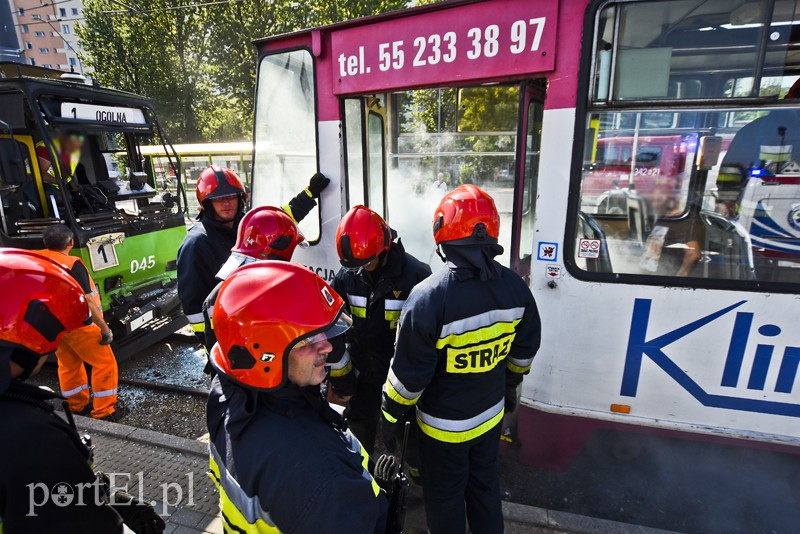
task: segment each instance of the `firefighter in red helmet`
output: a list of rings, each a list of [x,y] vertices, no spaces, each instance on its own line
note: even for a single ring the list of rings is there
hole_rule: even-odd
[[[335,277],[333,287],[345,300],[353,320],[353,327],[346,336],[348,349],[344,356],[331,366],[331,376],[334,393],[342,401],[349,400],[347,410],[348,422],[368,451],[372,453],[380,420],[381,388],[386,379],[393,351],[400,311],[412,288],[431,274],[429,267],[406,252],[396,234],[379,214],[364,206],[355,206],[343,217],[337,229],[336,240],[337,250],[342,268]],[[357,375],[355,391],[341,389],[348,384],[343,378],[354,368]]]
[[[212,382],[207,418],[210,441],[210,473],[219,491],[225,532],[295,532],[300,534],[326,532],[381,533],[385,530],[388,500],[368,470],[369,458],[356,438],[348,431],[342,417],[322,398],[319,387],[326,375],[326,359],[332,348],[331,340],[343,334],[351,325],[342,300],[326,282],[305,267],[287,262],[267,260],[240,267],[223,282],[215,305],[214,318],[217,341],[209,354],[217,375]]]
[[[222,282],[241,266],[258,261],[271,260],[290,261],[294,251],[305,239],[293,219],[282,209],[270,206],[261,206],[253,209],[245,214],[239,226],[236,244],[231,250],[230,256],[217,273],[216,278],[220,281],[207,297],[203,304],[205,344],[207,351],[210,351],[216,341],[213,328],[213,310]]]
[[[81,441],[63,397],[49,390],[25,384],[24,380],[39,370],[49,354],[54,352],[64,334],[91,324],[91,315],[84,290],[68,271],[56,262],[31,252],[8,248],[0,250],[0,327],[0,418],[3,422],[3,435],[0,441],[0,532],[7,534],[61,531],[123,533],[123,516],[128,525],[148,525],[136,532],[162,532],[165,525],[152,508],[137,502],[116,511],[98,490],[96,477],[91,468],[91,452]],[[71,489],[70,499],[78,499],[81,505],[57,503],[51,495],[61,484]],[[53,400],[62,402],[68,416],[66,421],[54,413]]]
[[[184,312],[200,342],[204,342],[202,304],[216,284],[215,275],[228,258],[236,240],[237,228],[246,210],[247,196],[242,180],[231,170],[214,164],[201,174],[196,183],[196,196],[200,205],[199,222],[190,229],[178,252],[177,264],[178,278],[178,294]],[[313,208],[321,193],[329,183],[329,179],[318,173],[311,178],[308,186],[282,208],[296,221],[302,220]]]
[[[408,410],[415,406],[422,482],[429,533],[465,532],[467,518],[471,531],[491,534],[504,532],[497,466],[497,457],[503,414],[514,410],[517,402],[517,387],[529,369],[540,344],[540,319],[531,291],[519,276],[493,259],[503,251],[498,242],[500,220],[493,199],[475,185],[462,185],[443,197],[434,215],[433,230],[435,240],[447,262],[447,269],[439,270],[411,291],[400,318],[394,359],[383,393],[383,412],[386,423],[385,441],[391,440],[393,424]]]

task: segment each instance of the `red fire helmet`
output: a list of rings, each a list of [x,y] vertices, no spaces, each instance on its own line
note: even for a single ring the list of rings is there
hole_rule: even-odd
[[[304,239],[293,219],[281,209],[273,206],[262,206],[253,209],[246,214],[239,225],[237,241],[231,252],[237,252],[259,260],[274,259],[290,261],[295,249]]]
[[[359,268],[366,265],[391,248],[392,240],[392,230],[381,216],[374,211],[362,205],[358,205],[347,212],[338,225],[336,237],[337,251],[342,265],[346,268]]]
[[[246,265],[232,273],[221,286],[214,308],[214,328],[217,340],[210,354],[211,363],[218,372],[247,388],[263,391],[276,390],[286,382],[288,370],[288,356],[293,347],[304,341],[315,341],[340,335],[349,328],[351,321],[345,313],[343,300],[325,281],[305,267],[287,262],[267,260]]]
[[[201,206],[207,200],[236,195],[245,196],[245,189],[238,175],[231,170],[217,165],[212,165],[203,171],[199,177],[196,184],[196,193],[197,199]]]
[[[54,261],[30,251],[7,248],[0,250],[0,293],[3,297],[0,301],[0,344],[24,348],[38,355],[44,355],[55,351],[62,335],[66,332],[91,324],[91,316],[84,291],[68,271]]]
[[[797,79],[791,87],[787,93],[784,98],[788,100],[800,99],[800,79]]]
[[[470,238],[481,240],[488,238],[497,239],[499,235],[500,219],[493,198],[475,185],[462,185],[445,195],[442,199],[434,214],[433,221],[433,233],[436,244]]]

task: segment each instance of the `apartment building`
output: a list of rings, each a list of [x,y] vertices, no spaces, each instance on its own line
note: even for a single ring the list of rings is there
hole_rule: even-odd
[[[71,67],[76,72],[83,74],[84,70],[79,57],[80,50],[74,24],[83,20],[82,11],[83,7],[82,0],[9,0],[15,21],[19,42],[28,64],[69,71]]]

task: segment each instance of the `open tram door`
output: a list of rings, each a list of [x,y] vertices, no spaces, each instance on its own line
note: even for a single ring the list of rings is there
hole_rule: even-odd
[[[511,240],[512,253],[510,267],[530,285],[531,265],[533,255],[538,176],[545,91],[545,83],[539,80],[522,82],[519,121],[519,128],[517,136],[517,164],[514,197],[514,213]]]
[[[342,143],[344,170],[342,212],[359,204],[366,205],[381,214],[398,233],[407,250],[436,269],[444,267],[435,250],[430,219],[442,196],[462,184],[475,184],[487,191],[494,199],[501,216],[501,244],[506,252],[497,259],[527,279],[531,269],[539,155],[545,84],[541,79],[512,83],[412,89],[360,96],[347,96],[341,99],[343,123]]]

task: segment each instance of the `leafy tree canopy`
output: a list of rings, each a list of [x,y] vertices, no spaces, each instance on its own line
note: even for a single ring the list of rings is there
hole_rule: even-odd
[[[407,0],[317,0],[307,3],[285,0],[230,0],[224,3],[209,5],[200,0],[84,0],[85,21],[76,29],[83,48],[82,60],[101,84],[147,96],[154,101],[160,118],[173,142],[221,141],[251,138],[256,58],[254,39],[407,7]]]

